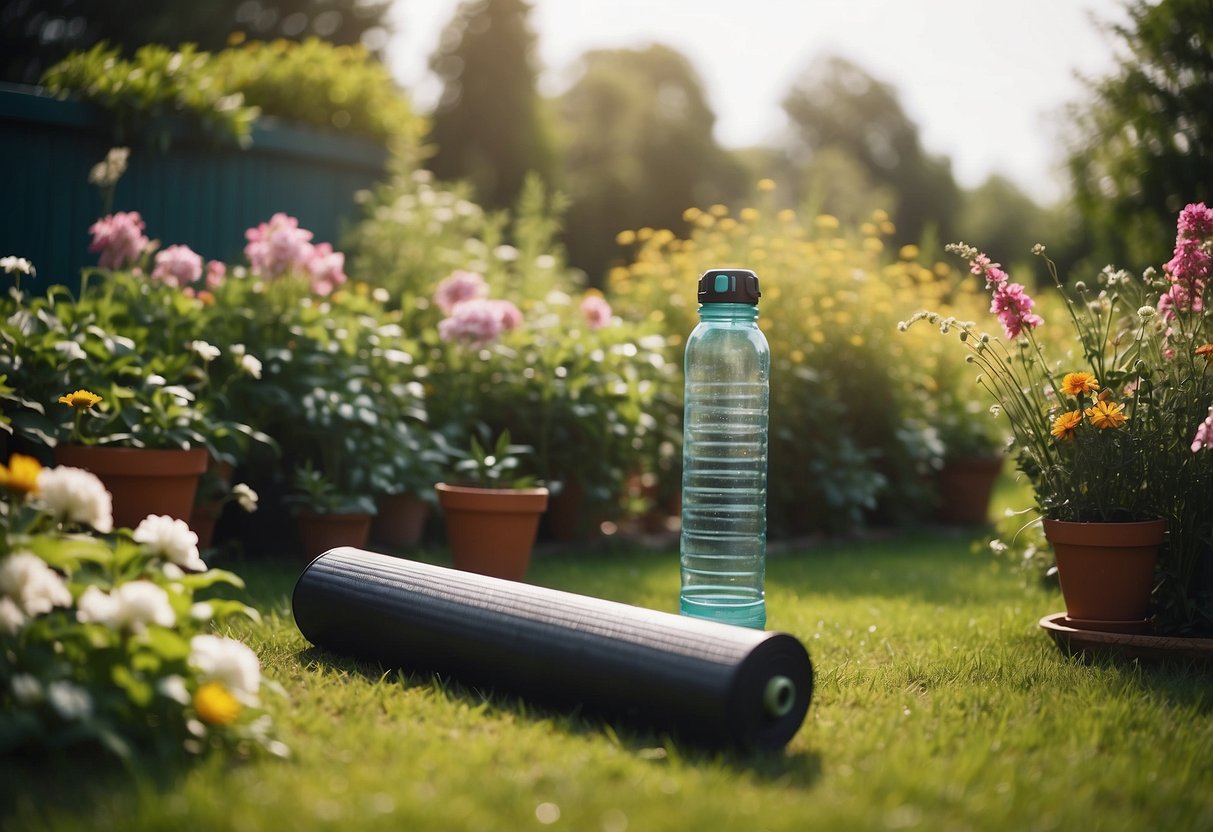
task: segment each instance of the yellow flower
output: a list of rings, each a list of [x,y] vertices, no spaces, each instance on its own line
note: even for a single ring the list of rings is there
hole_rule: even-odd
[[[40,462],[35,458],[15,453],[10,458],[8,467],[0,463],[0,486],[8,490],[24,494],[35,493],[38,489],[37,480],[42,467]]]
[[[787,223],[793,222],[796,218],[796,214],[794,210],[785,208],[779,211],[776,217],[780,222]]]
[[[1085,412],[1094,427],[1102,430],[1119,427],[1127,421],[1127,417],[1123,412],[1122,407],[1119,403],[1100,400],[1096,402],[1094,406],[1087,408]]]
[[[762,178],[757,183],[757,190],[761,192],[768,192],[773,191],[776,187],[776,183],[771,178]]]
[[[89,408],[101,401],[102,397],[84,389],[80,389],[67,395],[59,397],[58,402],[76,408]]]
[[[898,254],[901,259],[906,260],[915,260],[919,254],[919,249],[916,245],[910,244],[902,246],[899,250]]]
[[[1077,396],[1097,390],[1100,383],[1091,372],[1072,372],[1064,376],[1061,390],[1063,394]]]
[[[241,704],[222,684],[212,681],[202,685],[195,694],[193,703],[199,719],[205,723],[224,726],[233,724],[238,717],[241,709]]]
[[[1072,440],[1074,432],[1082,420],[1082,415],[1081,411],[1075,410],[1060,415],[1054,421],[1051,430],[1052,435],[1063,440]]]
[[[814,221],[817,228],[824,230],[837,230],[840,226],[840,222],[835,216],[827,214],[817,215]]]
[[[636,240],[636,235],[634,231],[629,229],[626,229],[619,232],[616,236],[616,243],[621,246],[628,246],[633,244]]]

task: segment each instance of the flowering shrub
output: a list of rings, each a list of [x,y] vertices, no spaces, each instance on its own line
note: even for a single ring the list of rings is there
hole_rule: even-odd
[[[680,348],[697,321],[696,278],[710,267],[754,268],[760,279],[759,323],[770,344],[772,356],[768,509],[772,533],[845,530],[869,522],[899,522],[920,517],[931,496],[924,474],[951,455],[954,436],[941,434],[937,417],[947,387],[964,365],[922,337],[910,345],[895,338],[896,306],[923,297],[944,299],[944,289],[934,270],[918,263],[918,251],[910,246],[892,257],[885,253],[885,236],[894,230],[883,211],[854,231],[845,230],[834,216],[804,219],[791,210],[775,211],[768,195],[775,183],[761,181],[757,203],[732,214],[724,205],[688,209],[684,216],[694,228],[686,240],[667,230],[642,229],[620,232],[619,243],[633,251],[631,264],[611,271],[610,287],[615,306],[627,316],[646,317]],[[950,303],[971,307],[973,295],[967,285],[946,298]],[[962,444],[998,443],[979,432],[964,431]],[[682,393],[680,379],[674,382],[679,402]],[[675,404],[676,424],[680,423],[681,407]]]
[[[93,743],[123,758],[142,751],[167,756],[224,748],[246,753],[258,747],[285,756],[287,747],[272,737],[270,719],[259,708],[264,684],[256,654],[241,642],[212,633],[214,627],[242,616],[256,619],[257,612],[237,601],[205,595],[216,585],[243,586],[233,573],[208,568],[199,555],[196,535],[180,520],[150,515],[133,531],[111,535],[111,497],[92,473],[65,467],[45,469],[33,458],[16,455],[0,468],[0,739],[3,753],[31,747],[59,749]]]
[[[1161,578],[1154,595],[1157,627],[1177,629],[1213,626],[1212,520],[1206,498],[1213,486],[1213,457],[1205,453],[1213,380],[1207,364],[1213,352],[1213,335],[1205,315],[1213,239],[1213,212],[1202,204],[1187,206],[1179,216],[1176,250],[1160,276],[1151,269],[1140,279],[1108,267],[1093,288],[1080,280],[1069,289],[1062,285],[1052,261],[1044,258],[1081,351],[1053,357],[1035,331],[1045,323],[1024,291],[990,258],[966,244],[950,247],[967,260],[973,273],[984,277],[992,298],[990,310],[999,318],[1006,340],[984,333],[972,322],[920,311],[911,321],[931,320],[958,334],[980,372],[979,382],[994,397],[1013,432],[1016,461],[1032,483],[1039,512],[1047,518],[1073,521],[1168,519],[1169,531],[1161,558]]]
[[[344,254],[333,250],[330,243],[311,244],[313,233],[299,227],[297,219],[280,212],[273,215],[269,222],[264,222],[246,232],[247,245],[244,250],[254,277],[273,279],[293,272],[309,276],[311,292],[322,296],[330,294],[347,279],[344,270]]]
[[[100,255],[99,264],[102,268],[117,269],[137,264],[150,245],[150,241],[143,233],[146,226],[138,212],[118,212],[98,220],[89,229],[92,239],[88,250]]]

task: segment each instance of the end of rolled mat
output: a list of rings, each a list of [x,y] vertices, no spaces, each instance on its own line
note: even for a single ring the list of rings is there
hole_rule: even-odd
[[[794,707],[796,700],[796,685],[788,676],[775,675],[767,683],[763,697],[763,705],[767,714],[773,718],[779,718],[788,714]]]

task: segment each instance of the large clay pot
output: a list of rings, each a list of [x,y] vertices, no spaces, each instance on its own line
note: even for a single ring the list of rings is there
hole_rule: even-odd
[[[112,495],[114,526],[133,528],[149,514],[164,515],[188,521],[194,504],[199,480],[209,463],[206,449],[144,449],[95,446],[58,445],[54,453],[56,464],[85,469],[96,475]]]
[[[1003,467],[1004,461],[1002,457],[986,458],[972,458],[949,460],[937,474],[936,480],[940,501],[936,514],[939,522],[950,525],[970,526],[983,525],[989,522],[989,504],[995,483]]]
[[[429,504],[414,494],[385,495],[380,496],[377,501],[377,514],[372,524],[371,537],[376,541],[394,546],[414,546],[420,541],[429,512]]]
[[[343,546],[364,548],[368,542],[372,519],[372,514],[365,512],[335,513],[323,513],[304,511],[298,515],[298,525],[305,555],[310,560],[331,549]]]
[[[1068,617],[1076,621],[1118,623],[1143,621],[1148,617],[1158,552],[1167,528],[1167,520],[1135,522],[1073,522],[1044,519],[1044,532],[1053,549]]]
[[[470,572],[519,581],[525,577],[541,517],[548,504],[549,493],[547,488],[515,489],[490,489],[462,487],[440,483],[435,486],[445,518],[448,540],[455,567]]]

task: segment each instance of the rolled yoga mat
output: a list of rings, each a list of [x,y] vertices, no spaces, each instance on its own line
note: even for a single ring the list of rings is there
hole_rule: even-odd
[[[473,686],[517,694],[535,702],[580,711],[660,731],[698,744],[745,749],[778,749],[787,744],[803,722],[812,694],[813,670],[806,648],[792,635],[737,627],[420,563],[343,546],[317,556],[298,579],[291,602],[300,633],[318,647],[408,670],[434,672]]]

